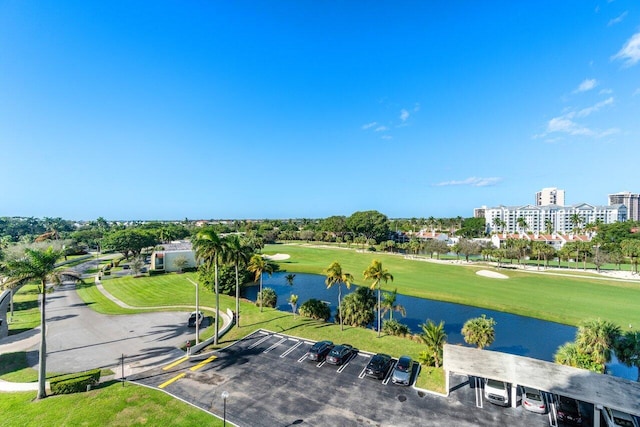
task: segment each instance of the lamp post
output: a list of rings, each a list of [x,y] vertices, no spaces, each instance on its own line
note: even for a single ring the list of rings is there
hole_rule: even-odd
[[[226,391],[224,391],[221,394],[222,399],[223,397],[223,427],[226,427],[226,401],[229,395],[230,394]]]
[[[199,288],[198,283],[188,278],[186,279],[194,285],[195,285],[196,289],[196,317],[195,321],[196,335],[196,339],[195,344],[198,345],[199,343],[199,325],[200,321],[199,304]]]

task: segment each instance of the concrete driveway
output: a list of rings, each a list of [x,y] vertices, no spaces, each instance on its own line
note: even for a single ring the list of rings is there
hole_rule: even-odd
[[[121,355],[125,355],[125,376],[141,369],[171,360],[184,354],[177,348],[189,339],[194,337],[194,329],[186,326],[189,311],[179,312],[160,312],[129,315],[105,315],[94,312],[81,299],[76,292],[74,284],[66,283],[56,288],[55,292],[47,296],[47,370],[51,372],[75,372],[100,367],[118,367],[116,372],[120,374]],[[37,347],[28,353],[28,360],[33,367],[38,366]]]

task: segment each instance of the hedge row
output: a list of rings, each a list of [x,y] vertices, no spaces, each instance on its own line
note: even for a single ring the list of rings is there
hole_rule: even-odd
[[[96,385],[99,382],[101,373],[100,369],[95,369],[89,371],[61,376],[51,380],[50,383],[50,387],[52,394],[67,394],[86,391],[88,386]]]

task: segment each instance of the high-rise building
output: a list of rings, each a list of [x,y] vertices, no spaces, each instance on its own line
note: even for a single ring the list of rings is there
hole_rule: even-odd
[[[639,221],[640,219],[640,194],[636,193],[626,192],[621,192],[617,193],[608,195],[609,201],[609,205],[613,205],[622,204],[627,207],[627,216],[628,220]]]
[[[555,205],[564,206],[565,200],[565,191],[554,188],[543,188],[542,190],[536,193],[536,206],[540,206]]]

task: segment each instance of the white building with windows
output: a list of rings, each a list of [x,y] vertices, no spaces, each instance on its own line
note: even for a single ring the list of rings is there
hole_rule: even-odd
[[[554,187],[555,188],[544,188],[540,191],[536,193],[536,206],[557,205],[563,206],[565,203],[565,191]]]
[[[596,206],[585,203],[567,206],[555,205],[536,206],[532,205],[514,206],[501,206],[485,209],[485,217],[486,229],[488,233],[508,232],[531,233],[568,233],[587,224],[599,222],[608,224],[627,220],[627,206],[620,204],[605,206]],[[579,224],[574,223],[575,215],[580,218]]]
[[[627,216],[629,220],[638,221],[640,220],[640,194],[628,192],[619,192],[621,193],[610,194],[608,195],[609,201],[609,205],[623,204],[628,208]]]

